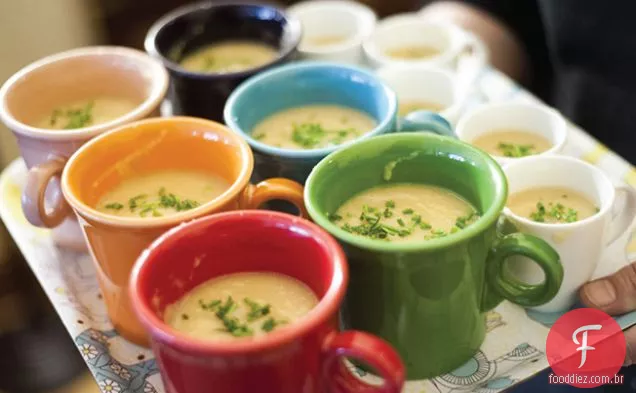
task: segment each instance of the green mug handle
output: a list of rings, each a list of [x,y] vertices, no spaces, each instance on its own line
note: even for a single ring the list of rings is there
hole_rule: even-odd
[[[410,113],[400,120],[400,132],[432,132],[441,135],[457,138],[449,122],[441,116],[436,113],[424,110],[421,110]]]
[[[505,299],[524,307],[534,307],[548,302],[557,294],[562,283],[564,274],[559,255],[546,241],[531,235],[519,233],[514,233],[503,236],[497,240],[490,250],[486,267],[486,281],[482,303],[482,311],[488,311],[492,309]],[[505,274],[505,262],[507,258],[516,255],[520,255],[532,259],[544,271],[545,279],[542,283],[534,285],[522,282]]]

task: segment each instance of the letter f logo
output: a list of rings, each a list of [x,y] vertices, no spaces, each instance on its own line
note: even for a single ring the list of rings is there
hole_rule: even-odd
[[[580,369],[585,364],[587,351],[591,350],[595,350],[595,348],[591,346],[588,346],[588,331],[593,330],[601,330],[602,326],[600,324],[596,325],[590,325],[582,326],[573,332],[572,339],[575,344],[580,345],[577,349],[577,351],[581,351],[581,362],[578,368]],[[578,334],[582,332],[582,339],[580,343],[577,337]]]

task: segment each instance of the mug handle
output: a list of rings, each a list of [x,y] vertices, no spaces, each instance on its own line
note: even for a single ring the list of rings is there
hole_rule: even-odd
[[[489,61],[489,52],[487,47],[477,35],[469,31],[463,31],[463,47],[457,59],[458,68],[464,68],[460,66],[463,63],[472,70],[471,74],[474,73],[473,77],[476,79],[477,74],[486,67]],[[475,80],[467,80],[464,78],[463,83],[470,82],[471,84],[475,82]],[[466,71],[465,68],[460,71]]]
[[[323,345],[322,351],[324,358],[322,369],[323,375],[329,386],[328,391],[335,393],[400,393],[405,380],[405,368],[399,356],[389,344],[377,337],[360,331],[346,331],[329,335]],[[364,362],[375,370],[385,380],[382,385],[371,385],[355,377],[342,361],[344,356],[353,358]]]
[[[424,110],[408,113],[401,121],[400,128],[400,132],[432,132],[441,135],[457,138],[449,122],[437,113]]]
[[[293,204],[299,211],[302,218],[307,218],[308,214],[304,202],[304,190],[303,186],[296,182],[285,178],[271,178],[260,182],[256,185],[250,184],[245,188],[240,198],[239,203],[240,208],[245,209],[256,209],[265,203],[274,200],[284,200]]]
[[[612,208],[609,238],[606,245],[609,246],[628,230],[636,217],[636,190],[630,186],[621,185],[615,187],[617,196],[621,193],[622,198],[617,197],[613,207]],[[622,199],[622,204],[618,201]]]
[[[482,303],[482,311],[488,311],[492,309],[505,299],[524,307],[532,307],[547,303],[556,295],[559,290],[563,280],[564,273],[558,253],[544,240],[531,235],[519,233],[513,233],[502,237],[496,241],[491,249],[487,260],[486,273],[486,281]],[[521,255],[534,260],[544,272],[545,278],[543,282],[535,285],[522,282],[512,277],[504,271],[506,259],[515,255]]]
[[[35,166],[29,170],[25,189],[23,191],[21,201],[23,211],[28,221],[34,226],[46,228],[54,228],[61,224],[64,220],[72,212],[64,197],[58,199],[50,212],[47,212],[45,201],[46,189],[52,178],[61,176],[67,159],[59,158],[53,158],[43,163]]]

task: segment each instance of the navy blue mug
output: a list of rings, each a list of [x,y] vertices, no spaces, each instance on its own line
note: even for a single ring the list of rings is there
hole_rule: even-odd
[[[396,94],[372,72],[352,66],[318,62],[296,62],[263,73],[251,78],[239,86],[232,94],[226,104],[224,118],[227,126],[244,137],[252,148],[255,160],[254,180],[275,177],[284,177],[304,184],[314,166],[325,157],[332,152],[357,141],[382,134],[401,131],[424,131],[450,136],[454,134],[448,122],[438,115],[431,112],[423,111],[413,112],[400,121],[398,131],[398,105]],[[324,148],[302,150],[281,148],[266,144],[253,137],[252,132],[255,126],[270,115],[291,108],[315,104],[344,106],[362,111],[375,120],[376,126],[373,130],[348,143]]]
[[[295,59],[302,34],[300,22],[288,16],[281,10],[272,5],[252,3],[232,3],[204,2],[178,8],[158,20],[150,29],[145,39],[145,49],[152,56],[161,60],[170,73],[171,83],[169,94],[173,114],[204,118],[220,122],[223,120],[223,108],[228,97],[237,86],[250,77],[268,69]],[[257,42],[267,45],[277,50],[277,55],[269,62],[260,66],[235,72],[209,73],[188,71],[179,64],[186,56],[210,44],[236,40]]]

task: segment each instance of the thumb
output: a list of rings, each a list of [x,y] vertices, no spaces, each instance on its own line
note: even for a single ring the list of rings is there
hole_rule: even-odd
[[[585,306],[599,309],[611,315],[618,315],[636,310],[636,261],[620,270],[612,276],[602,278],[588,283],[583,286],[580,291],[580,297],[582,302]]]
[[[636,310],[636,261],[618,271],[614,275],[596,280],[588,283],[583,286],[580,291],[580,296],[582,303],[586,306],[599,309],[611,315],[619,315]],[[632,327],[625,332],[625,336],[627,348],[625,363],[626,367],[636,362],[636,327]]]

